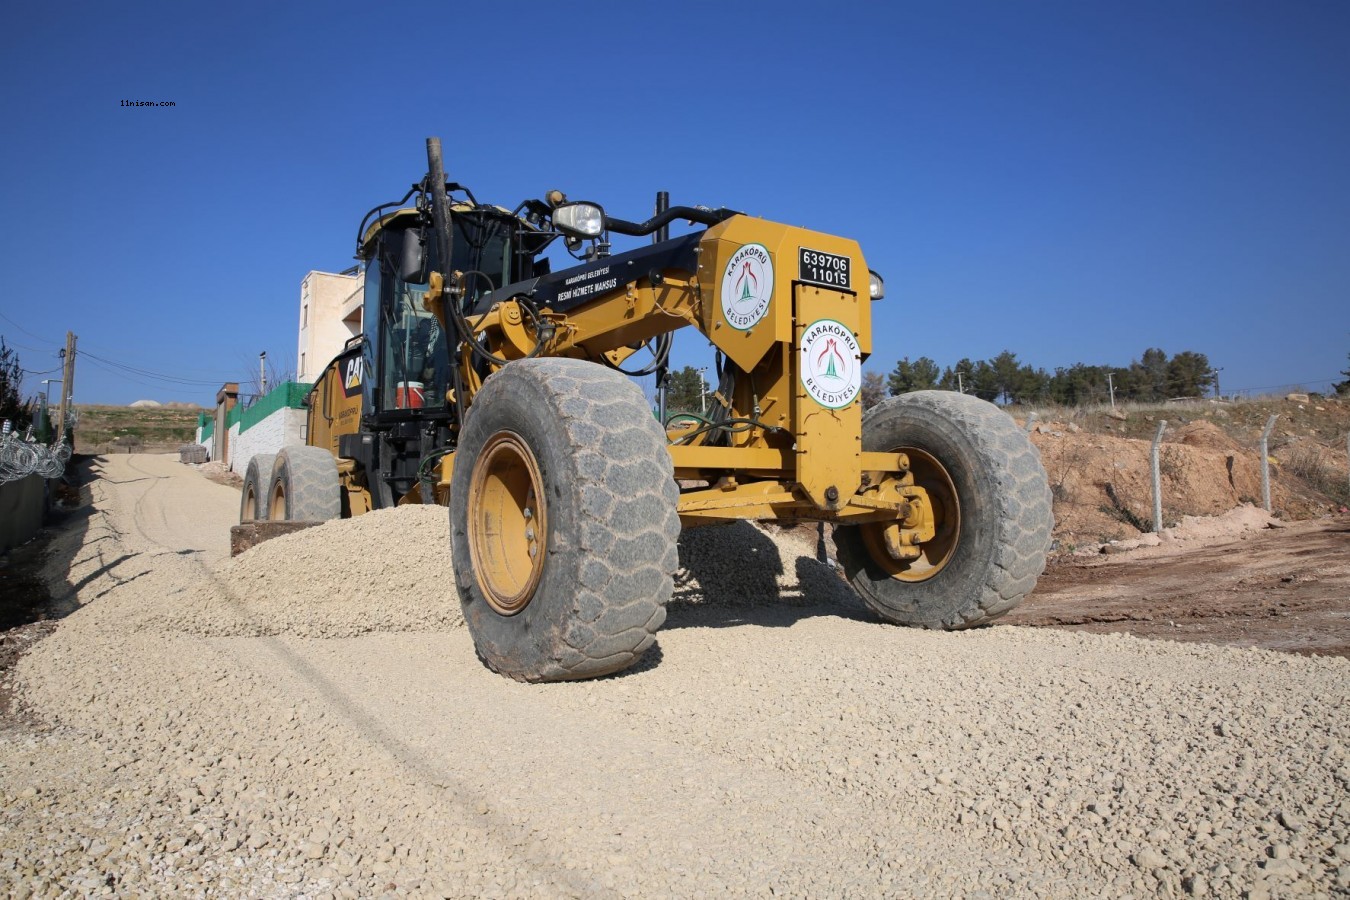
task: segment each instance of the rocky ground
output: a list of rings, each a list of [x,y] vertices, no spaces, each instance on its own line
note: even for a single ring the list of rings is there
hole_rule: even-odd
[[[454,604],[443,510],[408,507],[279,538],[231,561],[224,554],[239,495],[169,457],[126,455],[96,460],[88,515],[66,523],[46,562],[61,624],[4,676],[19,699],[0,730],[0,890],[14,896],[363,896],[1080,895],[1327,896],[1350,889],[1350,670],[1347,660],[1005,625],[948,635],[885,627],[866,613],[802,534],[741,525],[686,534],[675,599],[657,645],[635,669],[604,681],[526,686],[495,676],[478,662]]]

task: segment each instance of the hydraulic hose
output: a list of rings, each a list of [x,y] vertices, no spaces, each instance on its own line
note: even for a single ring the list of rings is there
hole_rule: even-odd
[[[637,223],[605,215],[605,226],[610,231],[631,236],[644,236],[652,234],[674,220],[684,220],[709,226],[715,225],[733,216],[742,214],[737,211],[724,209],[712,210],[698,207],[676,206],[666,210],[641,223]]]

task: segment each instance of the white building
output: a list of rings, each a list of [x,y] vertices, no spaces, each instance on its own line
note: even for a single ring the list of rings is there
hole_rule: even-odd
[[[347,341],[362,332],[362,317],[364,273],[331,273],[311,271],[303,279],[301,287],[297,365],[297,382],[314,383],[328,363],[340,352]]]

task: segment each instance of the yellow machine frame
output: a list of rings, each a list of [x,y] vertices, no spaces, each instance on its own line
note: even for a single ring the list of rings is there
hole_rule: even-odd
[[[801,247],[849,258],[852,273],[868,273],[859,245],[853,240],[737,215],[708,229],[700,240],[698,272],[636,273],[582,306],[562,313],[543,306],[538,314],[555,327],[540,355],[623,362],[640,342],[692,325],[749,377],[737,378],[733,397],[714,396],[714,402],[729,403],[731,414],[764,423],[733,434],[730,446],[708,446],[671,429],[669,452],[682,489],[678,509],[683,526],[692,526],[743,519],[820,520],[852,523],[891,522],[886,541],[901,558],[918,554],[917,544],[931,536],[935,520],[924,489],[915,485],[905,452],[863,452],[861,444],[861,405],[856,393],[836,409],[822,404],[809,392],[800,359],[804,334],[815,322],[837,323],[851,365],[860,366],[871,350],[871,300],[866,279],[854,275],[848,290],[804,283],[793,277]],[[767,308],[756,322],[741,329],[728,320],[720,297],[722,274],[733,255],[750,244],[765,249],[776,272]],[[506,299],[470,321],[490,352],[507,360],[523,358],[535,350],[536,340],[517,303]],[[447,280],[454,284],[460,273],[433,273],[424,302],[446,327]],[[483,379],[466,350],[457,361],[470,404]],[[440,503],[448,497],[454,453],[442,457],[435,492]],[[317,403],[324,403],[325,392],[316,392]]]

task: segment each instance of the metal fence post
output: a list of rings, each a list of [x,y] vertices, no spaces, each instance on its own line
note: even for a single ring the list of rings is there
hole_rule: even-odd
[[[1268,438],[1280,414],[1272,414],[1269,418],[1260,440],[1262,501],[1264,509],[1268,512],[1272,511],[1269,474]]]
[[[1160,420],[1152,445],[1150,457],[1151,461],[1154,533],[1160,533],[1162,529],[1162,509],[1159,450],[1161,439],[1167,424],[1166,420]]]

